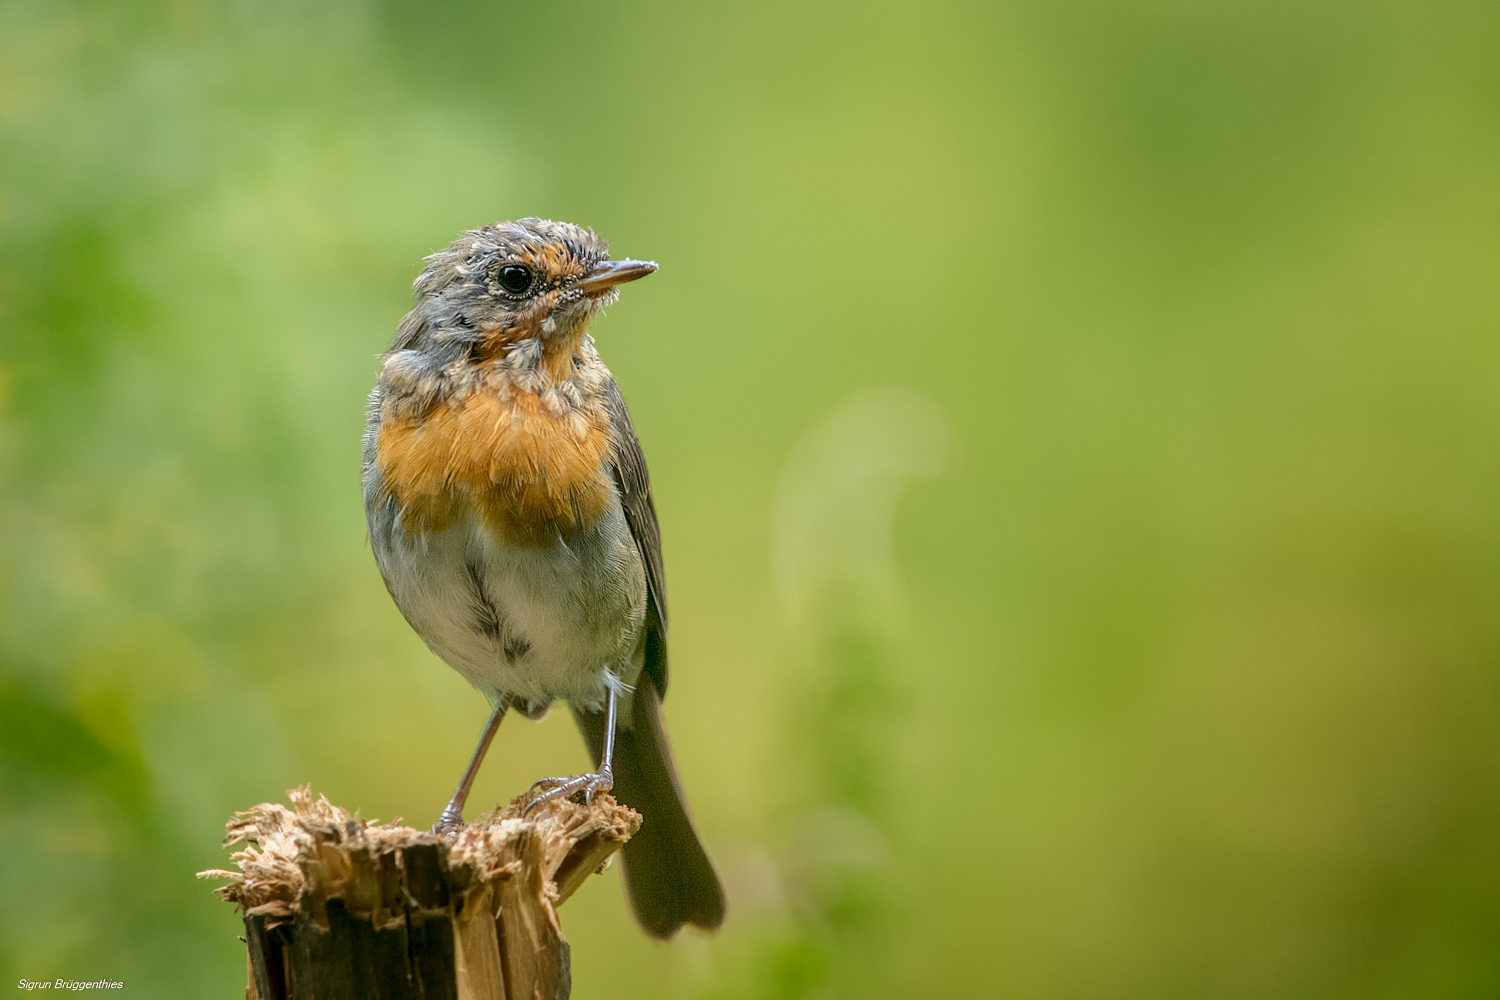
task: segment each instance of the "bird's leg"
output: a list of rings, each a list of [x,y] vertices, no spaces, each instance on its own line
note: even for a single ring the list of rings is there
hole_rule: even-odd
[[[606,679],[607,690],[605,738],[599,766],[596,772],[563,778],[544,778],[534,783],[532,789],[542,791],[525,806],[523,816],[543,802],[570,796],[581,791],[587,804],[595,794],[611,791],[613,784],[612,761],[616,735],[618,690],[621,685],[615,675],[611,674]]]
[[[510,704],[510,695],[502,695],[496,704],[473,755],[453,796],[433,828],[433,832],[442,833],[456,832],[464,826],[463,812],[466,801],[483,760]]]

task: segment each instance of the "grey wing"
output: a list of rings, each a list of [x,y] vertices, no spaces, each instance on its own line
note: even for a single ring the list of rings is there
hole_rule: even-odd
[[[612,476],[619,491],[626,520],[645,569],[648,592],[644,670],[651,677],[659,694],[664,696],[667,683],[667,661],[666,642],[667,616],[665,582],[658,520],[651,491],[647,464],[618,384],[611,379],[606,390],[605,402],[610,415],[615,448]]]

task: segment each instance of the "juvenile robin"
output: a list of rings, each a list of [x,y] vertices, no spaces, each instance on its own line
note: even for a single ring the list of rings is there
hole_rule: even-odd
[[[655,272],[654,262],[609,259],[607,241],[575,225],[531,218],[475,228],[432,257],[414,285],[416,305],[401,321],[370,399],[363,451],[363,489],[371,543],[380,572],[400,611],[430,648],[486,696],[493,710],[465,774],[435,829],[446,832],[462,828],[464,804],[482,760],[508,708],[538,719],[554,701],[566,700],[596,765],[593,773],[538,781],[538,799],[612,793],[643,816],[642,827],[623,849],[625,882],[635,915],[649,935],[666,939],[686,923],[713,929],[724,919],[724,892],[689,818],[659,712],[667,681],[667,614],[659,529],[645,460],[620,389],[587,333],[590,320],[618,298],[618,286]]]

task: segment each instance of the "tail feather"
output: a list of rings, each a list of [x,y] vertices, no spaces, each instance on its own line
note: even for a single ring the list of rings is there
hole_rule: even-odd
[[[686,922],[705,929],[718,928],[725,915],[725,899],[718,877],[692,826],[672,761],[667,737],[661,723],[658,692],[644,677],[632,696],[631,728],[617,731],[614,759],[614,797],[643,815],[641,829],[623,848],[624,877],[635,916],[645,931],[654,938],[670,938]],[[606,719],[603,712],[580,712],[575,708],[574,715],[596,766],[601,758]]]

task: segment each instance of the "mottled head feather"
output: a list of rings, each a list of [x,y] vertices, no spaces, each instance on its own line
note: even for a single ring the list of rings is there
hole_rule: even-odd
[[[577,279],[597,263],[608,258],[608,241],[600,238],[593,231],[568,223],[532,218],[519,220],[492,223],[465,233],[447,247],[429,256],[427,266],[414,283],[414,290],[419,297],[444,291],[455,285],[465,293],[485,292],[491,295],[504,294],[498,282],[498,270],[507,263],[535,267],[550,287]]]
[[[567,223],[531,218],[493,223],[465,233],[446,248],[427,257],[427,265],[413,284],[418,303],[398,330],[392,350],[414,349],[440,364],[464,359],[475,362],[501,357],[515,345],[534,338],[545,346],[545,361],[561,375],[576,352],[592,317],[618,297],[614,290],[588,295],[579,285],[600,262],[608,260],[608,243],[591,230]],[[532,279],[525,291],[508,290],[502,282],[502,272],[509,267],[523,267]]]

